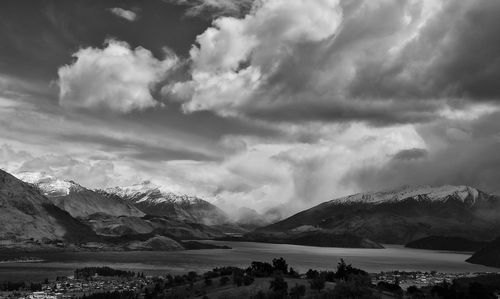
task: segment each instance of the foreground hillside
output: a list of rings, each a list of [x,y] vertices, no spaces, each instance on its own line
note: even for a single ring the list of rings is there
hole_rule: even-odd
[[[434,235],[441,236],[453,236],[482,241],[488,241],[496,237],[500,228],[500,220],[497,216],[500,212],[500,198],[467,186],[443,186],[439,187],[406,187],[391,191],[362,193],[332,200],[296,214],[286,219],[254,231],[252,236],[268,236],[278,233],[282,234],[293,235],[301,232],[326,231],[339,234],[348,233],[382,243],[404,244],[417,239]]]

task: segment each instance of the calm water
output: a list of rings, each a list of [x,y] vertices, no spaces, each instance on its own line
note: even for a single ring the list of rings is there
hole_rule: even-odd
[[[470,254],[441,251],[435,251],[411,249],[396,245],[388,245],[383,249],[355,249],[315,247],[279,244],[271,244],[244,242],[206,241],[217,245],[228,245],[234,249],[228,250],[217,249],[170,252],[76,252],[33,254],[29,255],[45,259],[43,263],[0,263],[0,280],[6,279],[17,280],[30,280],[37,281],[46,278],[53,278],[59,275],[70,275],[75,268],[87,266],[108,266],[119,269],[139,271],[151,274],[174,273],[182,273],[193,270],[203,272],[218,266],[232,265],[237,266],[247,266],[253,261],[269,261],[276,257],[284,257],[290,265],[300,272],[305,272],[308,268],[319,269],[334,269],[340,258],[344,258],[348,262],[369,272],[376,272],[390,270],[413,270],[449,272],[497,272],[496,268],[487,267],[465,263]],[[0,260],[15,257],[11,255],[0,255]],[[18,256],[28,256],[21,252]]]

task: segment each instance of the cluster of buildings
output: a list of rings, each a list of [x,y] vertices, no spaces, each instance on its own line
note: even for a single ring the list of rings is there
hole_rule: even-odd
[[[454,279],[461,278],[474,277],[484,273],[443,273],[434,271],[428,272],[420,272],[392,271],[390,272],[381,272],[376,274],[373,278],[373,283],[377,284],[378,282],[383,281],[390,283],[397,283],[405,290],[410,286],[422,287],[430,285],[435,285],[446,281],[451,283]]]
[[[94,277],[90,280],[80,280],[69,277],[62,281],[57,281],[42,285],[42,290],[23,294],[20,296],[4,296],[0,295],[0,299],[5,298],[34,299],[56,299],[77,298],[94,293],[109,292],[119,291],[120,292],[126,291],[141,292],[144,286],[151,283],[151,279],[138,277],[121,279],[122,278],[116,278]]]

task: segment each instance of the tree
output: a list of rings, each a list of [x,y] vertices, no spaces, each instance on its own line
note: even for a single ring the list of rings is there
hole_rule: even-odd
[[[291,266],[288,272],[288,275],[293,278],[297,278],[301,276],[300,275],[298,272],[296,272]]]
[[[244,272],[244,271],[240,269],[233,271],[233,282],[239,287],[243,284]]]
[[[317,277],[313,279],[310,281],[310,285],[311,289],[317,290],[318,292],[325,288],[325,281],[324,277],[320,276],[317,276]]]
[[[251,285],[254,281],[254,277],[252,275],[246,274],[243,277],[243,284],[246,286]]]
[[[352,267],[352,265],[351,264],[347,265],[343,259],[341,259],[337,267],[337,271],[334,276],[338,279],[342,280],[346,280],[348,279],[350,275],[368,275],[368,273],[360,269]]]
[[[204,282],[206,286],[211,286],[212,284],[212,279],[209,277],[205,277]]]
[[[220,286],[222,286],[226,285],[229,281],[230,280],[229,277],[225,276],[224,276],[220,278],[219,282]]]
[[[273,265],[274,271],[280,271],[284,274],[287,274],[288,272],[288,265],[286,261],[283,257],[281,257],[277,259],[273,259],[272,263]]]
[[[313,279],[319,276],[319,272],[316,270],[309,269],[306,273],[306,278],[309,279]]]
[[[273,273],[274,269],[273,265],[270,264],[265,262],[259,262],[255,261],[251,263],[251,265],[247,271],[253,273],[251,274],[257,277],[268,277]]]
[[[276,275],[273,280],[270,281],[270,289],[274,291],[275,293],[280,294],[284,296],[287,294],[288,290],[288,285],[286,281],[284,279],[282,275]]]
[[[290,295],[292,299],[298,299],[304,296],[306,291],[306,287],[303,285],[298,285],[296,282],[295,286],[290,289]]]

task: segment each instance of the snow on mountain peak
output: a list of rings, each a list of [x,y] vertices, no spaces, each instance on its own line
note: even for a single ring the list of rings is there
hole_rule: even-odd
[[[15,175],[17,178],[25,182],[35,185],[47,196],[64,196],[70,194],[71,191],[75,191],[83,189],[83,187],[76,183],[72,181],[66,180],[61,180],[54,177],[44,172],[21,172]]]
[[[176,193],[164,187],[155,184],[148,180],[147,180],[140,183],[128,186],[109,188],[105,190],[109,193],[117,195],[123,198],[127,198],[137,203],[144,202],[148,202],[158,204],[167,202],[178,203],[194,203],[200,201],[200,199],[194,196],[185,195]]]
[[[472,187],[466,186],[460,186],[445,185],[436,187],[428,186],[405,186],[394,190],[377,192],[372,192],[360,193],[332,200],[331,203],[346,203],[353,202],[376,203],[395,201],[401,201],[405,199],[411,198],[419,200],[442,201],[446,200],[451,197],[471,204],[475,203],[479,196],[480,191]]]

